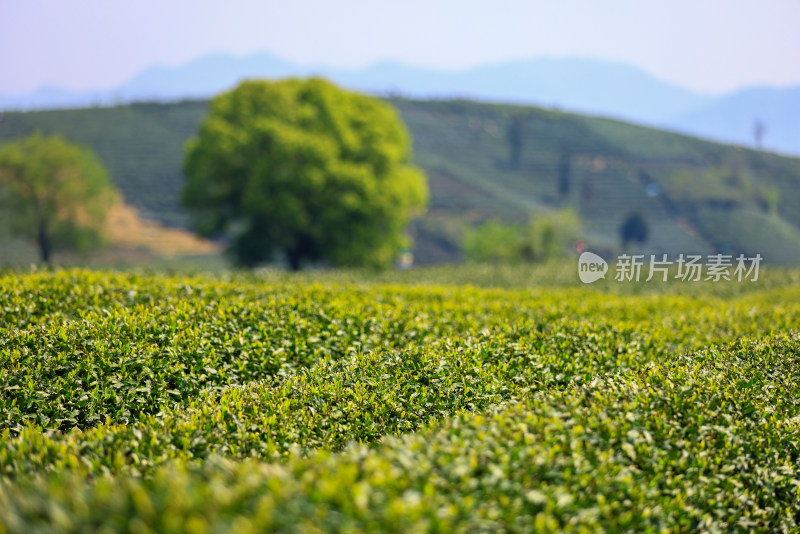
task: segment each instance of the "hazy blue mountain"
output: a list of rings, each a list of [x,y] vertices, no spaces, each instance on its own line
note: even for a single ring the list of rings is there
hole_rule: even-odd
[[[344,84],[367,90],[382,92],[394,90],[418,97],[462,96],[483,100],[524,103],[558,107],[576,111],[606,115],[643,122],[663,121],[711,102],[712,97],[702,95],[662,82],[634,67],[617,63],[583,59],[543,59],[539,60],[498,63],[449,73],[409,68],[395,63],[384,63],[357,73],[332,72],[332,77]]]
[[[214,54],[198,59],[179,67],[154,66],[145,70],[119,88],[118,94],[126,100],[156,100],[207,97],[231,87],[244,78],[257,77],[277,78],[295,74],[302,74],[302,69],[297,66],[266,54],[259,54],[240,58],[222,54]]]
[[[667,122],[673,128],[693,134],[726,142],[731,142],[749,146],[755,146],[755,125],[758,120],[764,127],[762,143],[765,148],[789,154],[800,154],[800,86],[786,89],[766,88],[755,88],[742,91],[715,100],[707,105]]]
[[[44,86],[30,93],[21,95],[0,95],[0,110],[29,110],[74,107],[84,107],[110,103],[110,97],[107,91],[89,91],[77,92],[51,86]]]
[[[360,70],[349,70],[297,65],[266,54],[238,57],[216,53],[176,67],[156,66],[147,69],[116,89],[104,92],[74,93],[52,89],[38,91],[30,95],[0,96],[0,105],[7,109],[20,108],[54,107],[72,103],[87,105],[101,100],[103,104],[140,100],[172,100],[181,98],[207,97],[232,86],[244,78],[318,74],[351,88],[382,94],[393,92],[416,97],[445,97],[462,96],[481,100],[531,103],[612,116],[646,122],[662,121],[709,103],[711,98],[662,82],[634,67],[611,62],[581,59],[546,59],[492,64],[459,71],[440,71],[411,67],[391,62],[380,63]]]
[[[74,92],[54,87],[44,87],[26,95],[0,95],[0,110],[21,109],[25,110],[102,105],[111,105],[136,101],[169,101],[187,98],[205,98],[231,87],[244,78],[253,77],[277,78],[292,75],[305,75],[311,69],[292,64],[267,54],[259,54],[243,57],[239,57],[222,54],[212,54],[176,67],[157,65],[144,70],[117,88],[101,91]]]
[[[106,91],[72,92],[50,87],[40,89],[28,95],[0,95],[0,109],[36,109],[106,105],[143,100],[170,101],[185,98],[205,98],[231,87],[244,78],[322,75],[350,88],[384,95],[393,93],[422,98],[443,98],[462,97],[486,101],[533,104],[611,117],[668,128],[715,139],[753,145],[753,122],[759,118],[765,125],[764,148],[800,155],[800,88],[780,89],[757,88],[721,96],[700,94],[661,81],[638,68],[614,62],[573,58],[541,59],[490,64],[458,71],[443,71],[413,67],[393,62],[385,62],[355,70],[295,64],[267,54],[258,54],[242,57],[216,53],[179,66],[156,66],[146,69],[118,88]]]
[[[402,93],[409,96],[430,97],[436,97],[447,94],[463,93],[463,87],[459,87],[452,72],[412,67],[396,62],[381,62],[359,70],[346,70],[321,67],[314,69],[314,73],[327,77],[345,86],[362,91],[374,93]]]

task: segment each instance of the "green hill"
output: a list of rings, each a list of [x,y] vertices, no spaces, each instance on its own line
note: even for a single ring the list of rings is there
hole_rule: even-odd
[[[571,206],[582,218],[590,247],[614,253],[619,248],[618,228],[625,217],[635,210],[643,213],[650,231],[642,252],[761,253],[769,262],[800,263],[800,160],[711,142],[616,121],[529,107],[460,101],[425,101],[391,99],[413,134],[416,162],[428,172],[431,195],[430,211],[410,228],[416,242],[417,260],[421,263],[458,260],[460,239],[465,226],[493,219],[523,223],[531,214]],[[0,142],[27,135],[37,129],[45,133],[60,133],[72,141],[91,146],[105,163],[128,203],[139,209],[142,215],[172,226],[186,226],[187,218],[179,204],[182,154],[185,142],[195,132],[209,105],[205,100],[165,104],[145,103],[115,107],[2,114]],[[510,140],[518,139],[518,157],[513,159]]]

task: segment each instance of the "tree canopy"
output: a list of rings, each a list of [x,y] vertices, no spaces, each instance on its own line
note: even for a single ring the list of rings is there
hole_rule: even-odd
[[[43,262],[50,263],[53,251],[62,249],[84,251],[105,243],[105,223],[108,210],[116,199],[116,192],[102,163],[90,150],[70,143],[59,136],[44,137],[38,132],[25,139],[12,142],[0,148],[0,193],[2,208],[10,213],[11,229],[14,233],[35,239]]]
[[[488,221],[475,228],[467,229],[464,236],[463,247],[467,259],[478,262],[493,263],[542,262],[561,257],[567,253],[581,232],[581,220],[572,210],[565,209],[532,216],[526,227],[521,227],[497,221]]]
[[[304,262],[325,260],[335,265],[387,265],[407,242],[403,230],[412,216],[421,211],[427,201],[427,186],[424,174],[411,164],[410,136],[392,106],[373,98],[341,89],[320,78],[274,81],[247,81],[214,99],[197,137],[189,142],[183,166],[187,181],[182,198],[192,215],[195,229],[204,236],[225,236],[229,241],[229,251],[237,265],[252,266],[273,259],[275,252],[282,253],[292,269],[298,269]]]
[[[629,213],[620,226],[620,238],[623,250],[627,249],[630,243],[637,243],[642,244],[647,241],[649,231],[647,223],[644,217],[639,211]]]

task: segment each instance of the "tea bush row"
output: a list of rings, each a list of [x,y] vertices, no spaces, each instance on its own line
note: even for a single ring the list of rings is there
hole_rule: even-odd
[[[485,414],[461,414],[415,433],[385,438],[375,447],[353,445],[336,454],[321,452],[279,464],[250,459],[238,463],[215,456],[200,464],[177,461],[157,468],[151,477],[102,477],[92,484],[72,471],[0,485],[1,520],[9,532],[42,531],[80,532],[92,529],[132,532],[229,531],[233,532],[372,531],[571,531],[624,530],[644,532],[679,531],[796,531],[800,520],[799,425],[797,398],[800,373],[800,338],[796,335],[780,335],[686,355],[669,362],[651,362],[639,368],[557,390],[527,393],[511,404],[490,409]]]
[[[0,532],[49,531],[341,531],[716,530],[797,530],[800,513],[798,378],[800,374],[800,287],[789,272],[763,287],[724,292],[616,294],[590,287],[551,289],[538,286],[510,289],[353,282],[349,275],[187,277],[66,271],[0,277]]]

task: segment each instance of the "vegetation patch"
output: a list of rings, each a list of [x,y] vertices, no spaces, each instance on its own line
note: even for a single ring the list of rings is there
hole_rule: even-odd
[[[800,401],[800,298],[796,271],[770,272],[758,283],[639,286],[543,287],[528,270],[495,271],[508,288],[445,285],[440,279],[483,281],[477,266],[416,272],[416,285],[386,273],[358,282],[358,273],[259,274],[192,277],[71,271],[3,275],[0,279],[0,529],[9,532],[182,531],[588,531],[797,530],[800,519]]]

